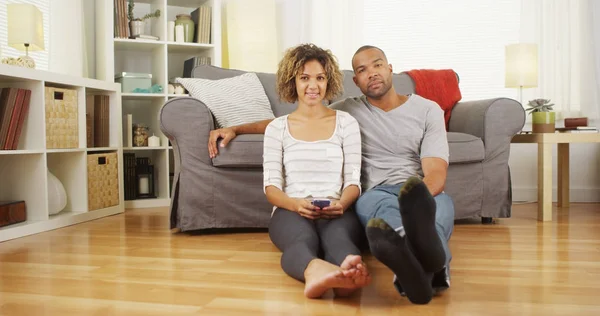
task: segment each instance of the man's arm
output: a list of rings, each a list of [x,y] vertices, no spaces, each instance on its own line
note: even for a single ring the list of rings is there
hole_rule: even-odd
[[[208,144],[208,148],[210,159],[215,158],[218,153],[217,142],[218,138],[222,138],[221,147],[225,147],[229,142],[238,135],[245,134],[264,134],[267,126],[273,119],[268,119],[266,120],[260,121],[232,127],[213,130],[210,132]]]
[[[424,177],[423,181],[428,188],[432,196],[435,196],[441,193],[444,189],[445,184],[447,175],[448,164],[444,159],[438,158],[428,157],[421,160]]]
[[[433,197],[439,194],[444,190],[446,179],[449,160],[449,144],[448,144],[443,111],[433,100],[431,105],[429,103],[430,110],[427,112],[425,124],[425,131],[421,146],[421,166],[423,171],[424,177],[423,181],[426,185]]]

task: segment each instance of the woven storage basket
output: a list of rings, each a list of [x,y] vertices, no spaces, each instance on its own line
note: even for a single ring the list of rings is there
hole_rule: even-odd
[[[87,157],[88,181],[88,208],[90,211],[117,205],[119,204],[118,168],[118,162],[117,153],[100,153],[98,154],[89,154]]]
[[[51,87],[45,87],[45,104],[46,126],[46,148],[50,149],[65,148],[77,148],[79,143],[78,122],[78,99],[76,90]]]

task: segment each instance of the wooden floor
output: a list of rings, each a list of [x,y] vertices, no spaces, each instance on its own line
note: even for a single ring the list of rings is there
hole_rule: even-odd
[[[280,254],[264,232],[222,235],[192,235],[172,233],[168,228],[168,212],[166,208],[128,211],[123,214],[28,237],[0,243],[0,315],[184,315],[188,314],[217,315],[281,314],[302,315],[390,315],[600,315],[600,204],[572,204],[572,208],[555,211],[554,222],[542,223],[536,221],[536,204],[514,205],[513,218],[498,220],[492,225],[482,225],[475,221],[457,222],[450,244],[454,259],[452,263],[452,288],[425,306],[412,305],[396,293],[391,284],[392,273],[368,254],[366,259],[374,276],[374,282],[353,298],[335,300],[331,294],[320,300],[306,300],[302,293],[303,285],[285,275],[279,267]]]

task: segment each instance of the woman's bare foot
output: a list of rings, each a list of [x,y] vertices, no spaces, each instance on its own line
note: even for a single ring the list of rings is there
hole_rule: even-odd
[[[309,264],[304,272],[305,278],[305,296],[309,298],[319,298],[327,291],[334,288],[345,289],[351,289],[356,288],[356,286],[353,278],[345,276],[341,268],[323,260],[319,259],[314,259]]]
[[[334,288],[335,296],[348,296],[358,289],[368,285],[371,281],[371,277],[366,267],[366,264],[362,260],[361,256],[355,255],[348,255],[345,259],[340,266],[345,276],[351,278],[354,284],[354,288]]]

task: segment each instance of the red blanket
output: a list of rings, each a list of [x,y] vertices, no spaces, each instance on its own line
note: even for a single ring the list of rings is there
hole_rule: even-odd
[[[458,84],[458,79],[454,71],[450,69],[435,70],[429,69],[415,69],[407,72],[415,83],[415,93],[425,98],[436,102],[444,111],[444,115],[446,126],[446,130],[448,130],[451,111],[455,104],[462,98]]]

